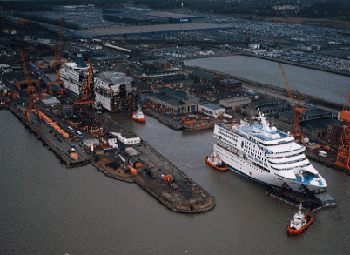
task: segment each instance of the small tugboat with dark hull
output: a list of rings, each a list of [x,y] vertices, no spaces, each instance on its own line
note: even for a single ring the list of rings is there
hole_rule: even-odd
[[[313,218],[312,215],[302,213],[301,210],[301,202],[299,206],[299,211],[296,213],[291,221],[291,222],[287,227],[287,232],[291,235],[296,235],[301,233],[306,230],[306,228],[310,226],[313,222]]]
[[[221,171],[225,171],[228,170],[228,166],[220,159],[218,154],[216,154],[212,153],[212,154],[206,157],[205,159],[206,163],[213,167],[214,168]]]

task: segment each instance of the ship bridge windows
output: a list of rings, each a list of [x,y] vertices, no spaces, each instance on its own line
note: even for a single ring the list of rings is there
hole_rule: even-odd
[[[271,159],[277,159],[286,158],[290,158],[302,155],[303,155],[305,154],[301,151],[302,152],[299,152],[283,156],[279,156],[271,157]]]
[[[271,168],[277,171],[280,171],[293,170],[295,167],[279,168],[273,167],[271,164]],[[312,165],[309,163],[305,163],[307,164],[303,164],[296,167],[298,167],[302,168],[305,167]]]

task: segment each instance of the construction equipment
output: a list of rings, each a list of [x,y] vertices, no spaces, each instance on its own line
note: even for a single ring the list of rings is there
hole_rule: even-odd
[[[335,163],[334,164],[343,168],[347,170],[350,170],[350,92],[348,95],[349,100],[348,101],[344,106],[342,111],[340,112],[340,116],[339,116],[343,121],[347,122],[347,124],[344,128],[342,132],[338,149],[337,159]]]
[[[294,110],[294,114],[293,129],[291,133],[293,135],[294,139],[296,142],[300,142],[300,139],[303,144],[305,147],[305,142],[303,134],[301,132],[299,124],[300,120],[300,114],[304,114],[306,111],[302,104],[301,96],[299,93],[299,98],[297,103],[294,103],[293,110]],[[291,100],[291,104],[293,104],[294,100],[293,94],[292,90],[291,90],[284,70],[281,64],[279,62],[279,65],[284,81],[286,85],[287,91],[289,95]]]
[[[91,82],[92,70],[91,57],[89,60],[89,73],[87,82],[84,85],[80,94],[80,99],[75,102],[74,103],[74,110],[77,111],[77,109],[78,105],[89,104],[91,107],[91,109],[95,109],[93,107],[93,100],[91,99],[92,95]]]
[[[50,86],[56,84],[62,87],[59,91],[58,93],[62,95],[64,94],[65,87],[64,85],[64,81],[60,79],[61,58],[62,52],[63,31],[64,18],[62,18],[60,23],[59,36],[57,48],[55,50],[55,59],[54,68],[55,68],[57,73],[57,77],[55,81],[50,81],[52,82],[47,83],[47,92],[52,95],[53,95],[53,93]]]
[[[28,108],[25,109],[25,117],[29,122],[29,115],[31,111],[35,111],[38,112],[38,110],[35,104],[34,99],[34,94],[36,93],[36,89],[33,85],[32,87],[32,81],[30,75],[26,66],[24,56],[23,51],[20,51],[23,64],[23,68],[27,83],[28,86],[27,91],[29,95],[29,104]]]

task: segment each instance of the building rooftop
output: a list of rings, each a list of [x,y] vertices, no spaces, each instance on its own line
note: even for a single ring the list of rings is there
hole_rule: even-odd
[[[217,76],[213,74],[203,71],[193,71],[192,74],[194,76],[200,77],[204,78],[208,80],[212,80],[216,78]]]
[[[197,16],[193,16],[182,14],[173,13],[167,12],[146,12],[148,13],[144,13],[147,15],[159,17],[166,18],[200,18]]]
[[[225,84],[239,84],[242,82],[240,80],[232,79],[222,79],[224,80],[220,80],[219,82]]]
[[[101,80],[110,85],[113,84],[128,84],[134,79],[131,77],[126,77],[124,73],[120,72],[110,71],[106,71],[97,75]]]
[[[334,118],[328,117],[330,118],[321,118],[305,121],[301,122],[300,125],[301,126],[308,129],[322,129],[327,128],[327,126],[340,123],[341,121],[338,120]]]
[[[262,106],[259,108],[261,112],[266,112],[270,111],[283,109],[287,107],[285,104],[278,104],[274,105],[268,105]],[[294,117],[294,114],[293,115]]]
[[[186,93],[186,92],[169,88],[163,88],[159,90],[167,95],[177,99],[183,101],[190,99],[192,99],[197,98],[194,96]]]
[[[224,108],[218,105],[212,104],[203,104],[201,105],[211,109],[215,111],[216,110],[224,109]]]

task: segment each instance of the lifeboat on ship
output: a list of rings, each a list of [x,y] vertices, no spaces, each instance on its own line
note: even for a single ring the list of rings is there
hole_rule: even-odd
[[[135,113],[135,111],[131,114],[133,115],[129,115],[130,118],[142,123],[146,122],[145,121],[145,117],[142,111],[140,111],[142,110],[138,108],[138,109]]]
[[[214,168],[221,171],[225,171],[228,170],[228,166],[220,159],[218,154],[214,155],[214,153],[210,154],[212,155],[206,157],[205,159],[206,163],[213,167]]]
[[[301,210],[301,202],[299,206],[299,210],[297,213],[296,212],[291,222],[287,227],[287,232],[291,235],[296,235],[301,233],[307,229],[313,222],[313,218],[312,215],[302,213]]]

